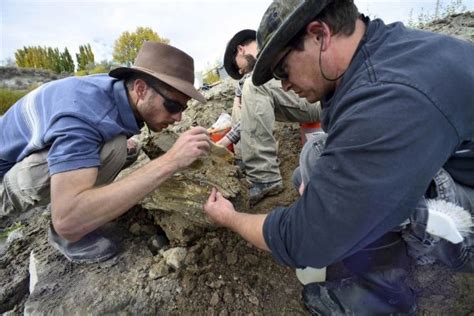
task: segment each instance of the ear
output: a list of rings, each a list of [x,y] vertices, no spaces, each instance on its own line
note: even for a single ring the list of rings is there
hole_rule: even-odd
[[[240,53],[244,53],[244,46],[239,44],[238,46],[237,44],[237,52]]]
[[[146,90],[148,87],[146,83],[146,82],[141,79],[136,79],[134,83],[134,89],[139,99],[144,97]]]
[[[323,22],[319,21],[314,21],[310,23],[306,26],[307,35],[314,39],[321,45],[323,45],[322,49],[323,51],[327,49],[327,47],[330,42],[330,36],[331,38],[330,30],[327,24]]]

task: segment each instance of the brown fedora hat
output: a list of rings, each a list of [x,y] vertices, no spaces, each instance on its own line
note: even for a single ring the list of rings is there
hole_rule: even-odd
[[[192,57],[180,50],[172,46],[157,42],[145,41],[140,49],[134,63],[131,67],[119,67],[114,69],[109,72],[109,76],[122,79],[128,76],[132,73],[142,73],[150,75],[164,82],[172,87],[188,96],[197,100],[202,103],[206,103],[205,97],[194,88],[194,62]]]

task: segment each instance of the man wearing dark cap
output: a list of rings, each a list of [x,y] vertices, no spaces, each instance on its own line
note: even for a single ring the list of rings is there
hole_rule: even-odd
[[[276,209],[266,215],[240,213],[214,189],[204,209],[213,221],[235,231],[260,248],[270,251],[279,263],[298,268],[308,266],[319,268],[341,261],[354,274],[350,278],[306,285],[303,292],[304,303],[313,315],[395,315],[416,313],[415,295],[405,281],[407,275],[408,253],[420,263],[439,262],[457,271],[470,273],[474,272],[472,217],[474,205],[474,62],[460,62],[474,59],[474,44],[450,37],[406,28],[400,23],[386,25],[380,19],[372,20],[360,15],[352,0],[275,0],[266,11],[259,27],[257,39],[260,50],[252,78],[255,85],[261,85],[274,78],[281,80],[284,90],[292,90],[309,101],[322,100],[322,124],[328,139],[320,139],[304,151],[314,156],[309,161],[301,198],[289,207]]]
[[[172,148],[164,155],[150,162],[119,181],[111,183],[124,165],[127,154],[127,138],[140,132],[140,127],[145,123],[152,131],[159,131],[180,120],[188,99],[193,98],[203,103],[205,99],[194,87],[194,62],[190,56],[174,47],[156,42],[145,42],[139,52],[133,66],[114,69],[110,73],[83,77],[71,77],[45,84],[25,96],[12,106],[0,119],[0,216],[27,211],[35,207],[50,204],[52,221],[49,233],[49,242],[72,262],[97,262],[106,260],[116,254],[117,248],[111,240],[97,231],[102,225],[120,216],[176,172],[186,167],[200,156],[207,153],[210,147],[209,138],[204,128],[196,127],[182,134]]]
[[[242,157],[242,162],[248,179],[251,183],[249,195],[250,203],[254,204],[261,200],[264,196],[279,193],[283,188],[277,155],[277,144],[273,134],[275,120],[285,122],[314,122],[319,121],[319,103],[311,104],[301,99],[294,92],[285,92],[278,81],[272,80],[260,87],[256,87],[250,79],[256,60],[257,52],[256,31],[245,29],[235,34],[227,45],[224,57],[224,66],[228,74],[234,79],[239,80],[239,85],[234,103],[233,119],[236,120],[236,113],[240,112],[240,121],[237,125],[240,129],[240,138],[236,126],[220,143],[224,145],[228,142],[236,143],[240,139],[240,153]]]

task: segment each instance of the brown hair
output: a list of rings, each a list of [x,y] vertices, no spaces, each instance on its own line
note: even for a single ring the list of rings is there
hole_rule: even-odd
[[[318,21],[326,23],[334,35],[335,34],[341,33],[348,36],[352,35],[355,30],[355,25],[359,15],[358,9],[352,0],[334,0],[311,21]],[[297,50],[304,50],[304,43],[303,39],[306,32],[306,26],[300,30],[290,42],[289,46]]]

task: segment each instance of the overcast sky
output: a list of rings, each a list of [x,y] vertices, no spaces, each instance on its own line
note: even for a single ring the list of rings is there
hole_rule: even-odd
[[[257,28],[264,12],[272,0],[141,0],[0,0],[0,62],[4,62],[8,57],[14,60],[14,52],[25,46],[41,46],[58,47],[62,52],[66,46],[74,58],[79,46],[90,43],[97,63],[105,59],[111,60],[114,42],[124,31],[135,31],[138,26],[150,27],[161,36],[170,39],[170,44],[183,50],[194,58],[196,71],[206,69],[222,58],[226,43],[234,33],[245,28]],[[419,13],[434,13],[436,0],[420,0],[416,1],[402,0],[356,0],[359,10],[373,17],[381,17],[385,22],[402,21],[407,22],[412,11],[412,17],[416,20]],[[467,10],[474,10],[474,0],[462,0]],[[455,0],[440,0],[445,7]]]

